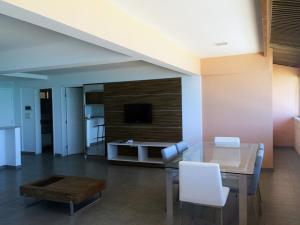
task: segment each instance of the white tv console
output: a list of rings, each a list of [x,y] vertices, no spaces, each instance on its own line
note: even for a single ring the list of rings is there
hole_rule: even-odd
[[[158,164],[162,164],[163,162],[162,158],[153,158],[149,157],[148,151],[148,147],[156,147],[160,148],[158,151],[162,148],[163,148],[167,147],[175,143],[157,142],[119,142],[115,141],[117,142],[111,142],[107,143],[107,159],[113,161],[121,161],[134,162],[151,163]],[[137,155],[135,156],[123,156],[118,154],[118,146],[128,146],[132,147],[132,151],[137,151]]]

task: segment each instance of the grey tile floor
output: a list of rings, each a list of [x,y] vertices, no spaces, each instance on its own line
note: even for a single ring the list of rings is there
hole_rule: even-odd
[[[22,155],[23,168],[19,170],[5,169],[0,170],[0,225],[20,224],[25,225],[97,225],[119,225],[123,224],[134,225],[161,225],[165,224],[164,170],[159,168],[148,168],[144,167],[112,165],[98,158],[90,158],[86,160],[80,155],[62,158],[58,157],[54,158],[50,155],[35,156],[31,155]],[[260,221],[260,225],[300,225],[300,158],[294,150],[288,149],[277,149],[275,153],[275,171],[262,172],[261,183],[263,206],[263,215]],[[19,196],[19,185],[36,180],[53,174],[75,175],[93,177],[107,180],[107,187],[102,199],[93,205],[78,212],[71,218],[68,214],[68,206],[57,203],[43,202],[30,207],[25,207],[23,198]],[[230,197],[228,214],[234,213],[236,208],[234,195]],[[231,219],[227,219],[227,224],[234,224]],[[250,211],[250,222],[254,221]],[[214,215],[214,211],[205,211]],[[204,224],[213,224],[209,222]]]

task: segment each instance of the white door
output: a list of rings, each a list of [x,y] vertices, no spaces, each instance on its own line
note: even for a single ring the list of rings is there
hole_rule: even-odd
[[[84,135],[84,130],[83,123],[84,125],[83,114],[83,89],[81,88],[66,88],[66,110],[67,132],[67,155],[82,153],[83,152],[84,144],[84,138],[83,133]]]

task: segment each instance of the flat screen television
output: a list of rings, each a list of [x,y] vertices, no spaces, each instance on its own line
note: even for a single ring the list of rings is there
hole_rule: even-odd
[[[150,104],[125,104],[124,107],[124,122],[127,123],[152,123],[152,105]]]

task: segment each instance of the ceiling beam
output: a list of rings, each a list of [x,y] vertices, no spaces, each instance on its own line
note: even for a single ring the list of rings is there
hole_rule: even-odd
[[[138,59],[129,56],[112,51],[71,38],[65,38],[63,37],[54,42],[49,42],[49,44],[39,45],[31,47],[14,49],[6,51],[0,51],[0,73],[4,74],[13,73],[31,72],[45,70],[65,69],[86,66],[102,65],[135,61]]]
[[[126,58],[122,57],[120,58],[116,58],[104,60],[96,61],[92,61],[82,62],[67,64],[64,63],[60,64],[55,64],[47,66],[37,66],[39,65],[32,67],[25,67],[9,70],[0,71],[0,74],[15,74],[31,72],[51,70],[65,69],[76,68],[94,66],[100,65],[104,65],[120,63],[137,61],[137,60],[131,57]]]
[[[32,79],[47,80],[48,78],[49,77],[45,75],[41,75],[26,73],[12,73],[8,74],[0,74],[0,76],[14,77],[21,78]]]
[[[200,61],[199,57],[182,47],[176,44],[165,36],[159,31],[129,15],[110,0],[92,1],[72,1],[72,8],[69,1],[47,0],[40,1],[30,0],[0,0],[0,13],[27,22],[82,40],[86,42],[113,50],[118,52],[171,70],[190,75],[200,75]],[[80,19],[77,18],[80,14]]]
[[[260,5],[262,22],[262,26],[263,44],[263,55],[267,57],[270,55],[270,47],[271,31],[271,27],[272,9],[272,0],[260,0]]]

